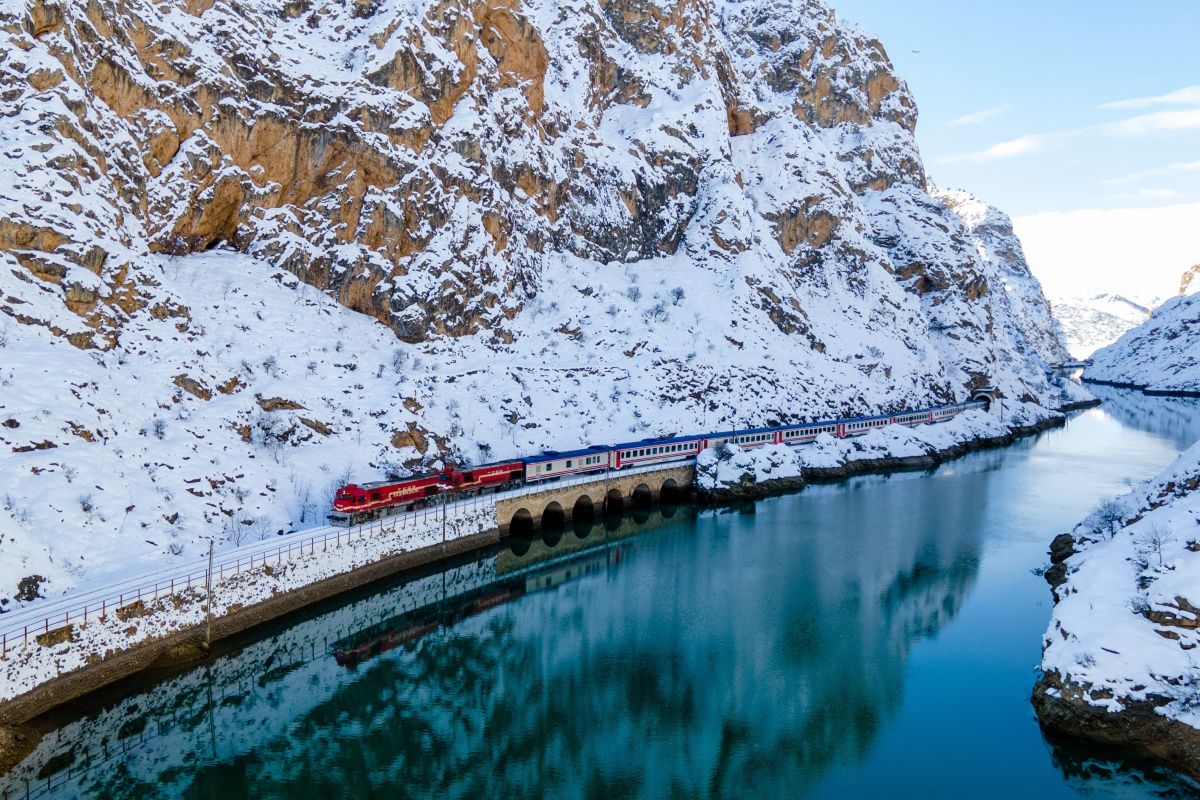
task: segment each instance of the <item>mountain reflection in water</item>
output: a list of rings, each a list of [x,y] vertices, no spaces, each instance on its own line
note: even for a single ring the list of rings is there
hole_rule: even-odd
[[[1181,450],[1200,440],[1200,398],[1190,397],[1158,397],[1145,395],[1139,391],[1088,383],[1085,388],[1103,402],[1101,409],[1128,427],[1157,434],[1173,440]]]
[[[863,503],[862,493],[882,479],[812,489],[798,517],[794,497],[763,505],[755,516],[672,509],[625,519],[616,530],[565,531],[553,548],[536,539],[522,557],[506,550],[390,590],[348,609],[311,619],[70,726],[77,742],[70,783],[79,791],[110,796],[318,796],[394,789],[441,796],[660,795],[664,789],[691,796],[796,793],[817,780],[830,765],[861,756],[900,695],[904,660],[914,639],[931,636],[958,611],[978,567],[977,504],[958,492],[945,492],[934,514],[915,511],[934,482],[896,479],[878,503]]]

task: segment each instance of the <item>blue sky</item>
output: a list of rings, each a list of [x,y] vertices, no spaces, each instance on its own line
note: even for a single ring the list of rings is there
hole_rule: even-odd
[[[1200,201],[1200,4],[1194,0],[1157,0],[1145,3],[1049,0],[996,3],[929,0],[831,0],[840,17],[877,32],[901,76],[907,80],[920,108],[917,135],[929,172],[940,185],[970,189],[1014,215],[1085,208],[1111,208]]]
[[[938,0],[829,0],[840,17],[878,34],[901,77],[908,81],[920,111],[916,135],[929,176],[941,187],[966,189],[1017,218],[1019,234],[1025,218],[1042,222],[1023,235],[1035,272],[1051,274],[1070,251],[1070,236],[1111,238],[1124,263],[1137,254],[1134,230],[1121,239],[1126,210],[1174,206],[1172,218],[1196,223],[1165,225],[1153,235],[1174,237],[1150,267],[1177,276],[1185,266],[1200,261],[1200,204],[1200,186],[1200,1],[1160,0],[1142,3],[1066,0],[1014,0],[1005,3]],[[1062,241],[1053,242],[1054,220],[1063,213]],[[1080,210],[1106,210],[1111,213],[1075,215]],[[1050,240],[1034,242],[1045,231]]]

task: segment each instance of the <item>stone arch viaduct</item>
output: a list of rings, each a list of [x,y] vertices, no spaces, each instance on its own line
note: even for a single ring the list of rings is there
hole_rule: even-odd
[[[501,534],[508,535],[516,529],[536,530],[542,527],[568,524],[577,517],[593,519],[608,513],[622,513],[633,508],[647,507],[660,502],[674,492],[681,492],[693,483],[695,473],[694,464],[669,464],[658,470],[632,473],[610,472],[606,475],[597,475],[596,480],[584,483],[548,483],[538,486],[535,491],[515,497],[506,497],[496,501],[497,525]]]

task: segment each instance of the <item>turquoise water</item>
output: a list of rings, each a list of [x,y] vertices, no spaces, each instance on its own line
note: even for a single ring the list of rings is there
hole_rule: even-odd
[[[1004,450],[975,454],[927,474],[868,477],[720,512],[671,509],[516,547],[385,587],[280,626],[195,669],[149,686],[130,686],[105,705],[81,709],[0,785],[14,796],[181,797],[763,797],[1012,798],[1194,796],[1184,782],[1113,753],[1044,739],[1028,702],[1051,605],[1050,588],[1030,570],[1044,564],[1049,539],[1070,527],[1102,498],[1126,491],[1124,480],[1151,477],[1190,443],[1200,404],[1113,394],[1113,413],[1098,409],[1080,413],[1067,426]]]

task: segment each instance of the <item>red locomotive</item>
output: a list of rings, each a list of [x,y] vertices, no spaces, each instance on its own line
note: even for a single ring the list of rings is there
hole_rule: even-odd
[[[437,495],[440,490],[441,474],[432,473],[412,477],[398,481],[380,481],[361,485],[349,484],[335,493],[332,513],[328,516],[332,525],[353,525],[382,516],[386,513],[396,513],[411,509],[426,498]]]
[[[427,499],[442,493],[457,494],[480,494],[519,486],[525,470],[524,460],[515,460],[460,469],[448,468],[439,473],[424,474],[396,481],[381,481],[362,485],[350,484],[336,492],[329,520],[333,525],[355,525],[384,516],[405,512],[425,504]]]
[[[441,484],[444,491],[455,492],[483,492],[489,489],[494,490],[514,487],[520,484],[524,477],[525,464],[523,460],[511,460],[462,469],[448,468],[441,473]]]

